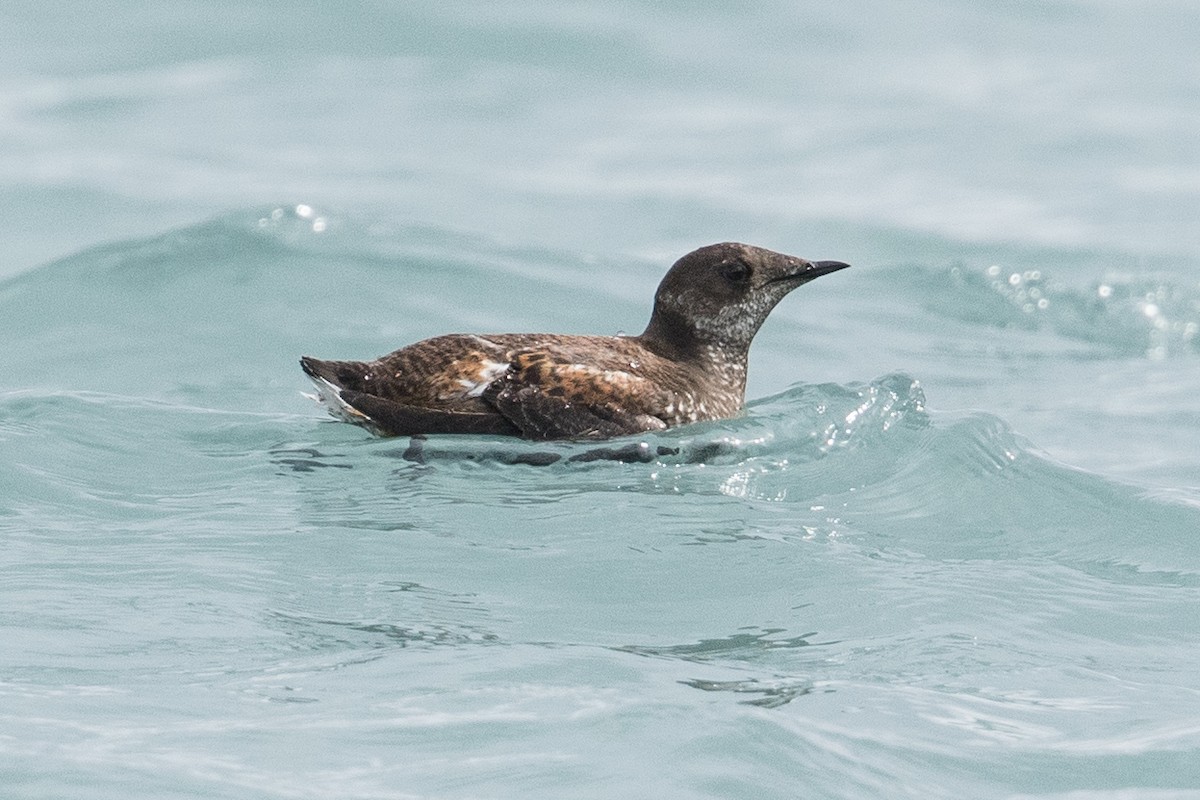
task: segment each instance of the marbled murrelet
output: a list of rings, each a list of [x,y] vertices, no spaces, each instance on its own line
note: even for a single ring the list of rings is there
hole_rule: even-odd
[[[601,439],[737,415],[744,405],[748,351],[753,338],[773,307],[789,292],[808,281],[849,266],[836,260],[814,262],[739,243],[722,243],[703,247],[678,259],[657,288],[651,321],[640,336],[586,336],[543,334],[451,334],[420,341],[372,361],[326,361],[304,356],[300,361],[332,415],[386,436],[437,433],[489,433],[536,439]]]

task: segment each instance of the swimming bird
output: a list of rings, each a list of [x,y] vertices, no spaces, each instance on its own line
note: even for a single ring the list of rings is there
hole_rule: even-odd
[[[644,332],[636,336],[529,334],[449,334],[423,340],[371,361],[322,360],[306,356],[300,362],[332,415],[384,436],[448,433],[498,434],[533,439],[595,440],[734,416],[743,409],[749,345],[770,312],[783,297],[806,282],[849,266],[839,261],[811,261],[744,244],[728,242],[701,247],[677,260],[656,290],[652,314]]]

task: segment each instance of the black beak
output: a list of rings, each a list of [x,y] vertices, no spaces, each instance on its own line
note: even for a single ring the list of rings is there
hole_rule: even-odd
[[[836,261],[820,261],[806,262],[799,259],[791,259],[792,264],[804,264],[802,268],[797,271],[767,281],[768,284],[783,282],[791,282],[794,288],[827,274],[849,267],[847,263]]]
[[[816,261],[811,263],[811,266],[804,274],[806,278],[814,278],[840,270],[849,267],[849,264],[837,261]]]

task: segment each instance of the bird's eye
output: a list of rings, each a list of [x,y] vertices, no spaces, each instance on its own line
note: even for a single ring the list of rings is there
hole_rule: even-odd
[[[721,265],[720,274],[722,278],[732,284],[737,285],[743,284],[748,280],[750,273],[749,267],[745,264],[739,261]]]

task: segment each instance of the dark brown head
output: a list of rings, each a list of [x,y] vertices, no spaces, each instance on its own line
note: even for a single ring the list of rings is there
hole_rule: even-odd
[[[680,258],[670,269],[658,287],[652,318],[642,337],[650,346],[682,355],[715,346],[733,355],[744,356],[753,338],[775,305],[792,290],[816,278],[850,266],[838,261],[811,261],[740,243],[719,243],[700,248]]]

